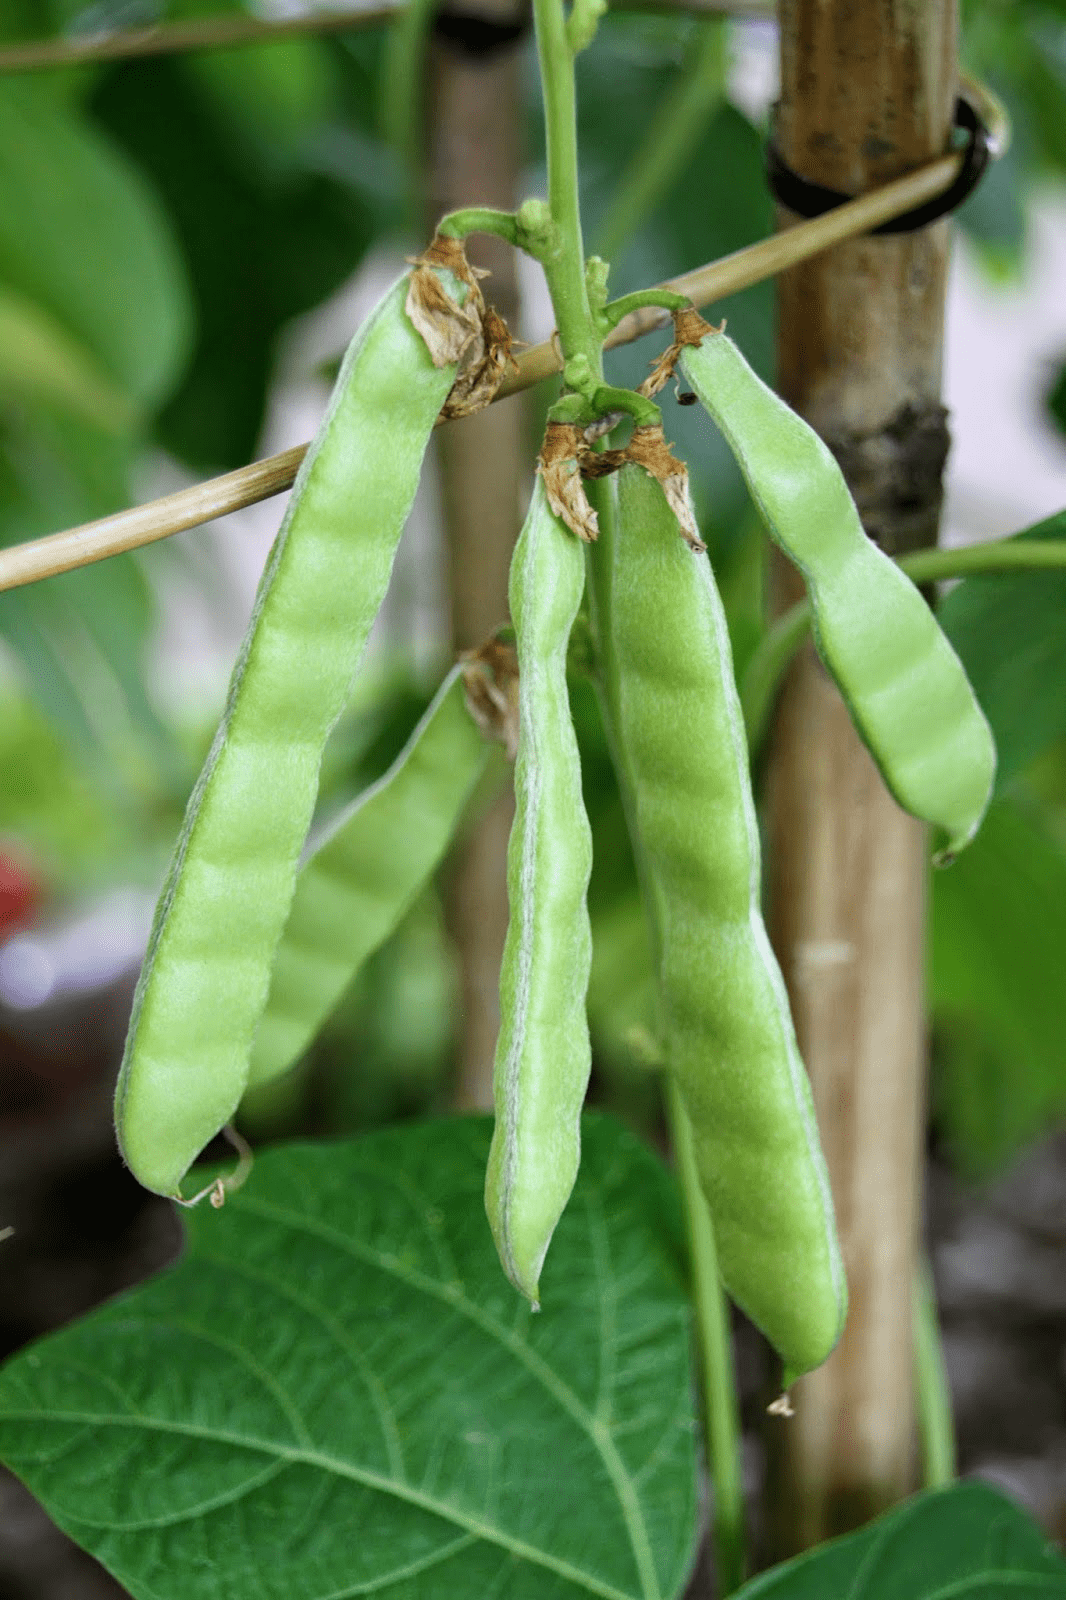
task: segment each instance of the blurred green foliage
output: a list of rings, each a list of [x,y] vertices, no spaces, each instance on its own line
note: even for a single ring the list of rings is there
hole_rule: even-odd
[[[972,577],[957,585],[940,605],[940,618],[966,667],[994,731],[999,759],[996,800],[975,842],[949,870],[934,875],[931,898],[930,997],[935,1024],[935,1103],[938,1120],[960,1165],[975,1176],[993,1173],[1028,1140],[1066,1115],[1066,1043],[1064,1039],[1062,971],[1066,970],[1066,832],[1055,826],[1066,805],[1065,770],[1054,758],[1066,743],[1066,573],[1049,571],[998,578]],[[1025,541],[1066,537],[1066,512],[1018,534]]]
[[[996,577],[977,576],[957,585],[938,608],[941,623],[961,657],[993,729],[998,755],[997,791],[1007,790],[1046,749],[1066,732],[1066,571],[1044,571]],[[1019,533],[1018,541],[1066,540],[1066,511]]]
[[[1003,98],[1013,123],[1013,143],[1005,158],[995,164],[960,213],[960,220],[983,250],[986,263],[992,270],[1011,274],[1021,266],[1024,256],[1028,202],[1034,183],[1060,179],[1066,170],[1066,9],[1060,0],[963,0],[962,62],[966,69],[987,83]]]
[[[1066,1046],[1063,1027],[1063,973],[1066,960],[1066,849],[1050,833],[1039,809],[1028,797],[994,803],[976,840],[949,871],[938,874],[933,889],[930,958],[930,996],[936,1024],[936,1111],[956,1160],[972,1176],[990,1175],[1031,1139],[1066,1114]]]

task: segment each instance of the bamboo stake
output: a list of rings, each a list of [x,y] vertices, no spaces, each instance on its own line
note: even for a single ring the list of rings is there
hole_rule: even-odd
[[[155,542],[283,492],[291,486],[308,445],[302,444],[221,476],[133,508],[0,551],[0,591],[18,587]],[[799,225],[667,282],[664,286],[688,296],[699,308],[777,274],[938,194],[955,179],[961,158],[952,153],[822,216]],[[518,372],[509,376],[496,398],[504,399],[550,377],[560,370],[557,347],[550,340],[521,353]],[[629,343],[662,326],[665,314],[645,309],[627,316],[606,340],[609,349]]]
[[[915,1479],[911,1288],[917,1248],[925,1108],[924,929],[928,851],[924,828],[895,805],[821,665],[808,646],[799,654],[784,686],[769,743],[767,778],[771,932],[788,988],[800,1046],[810,1074],[835,1200],[850,1293],[850,1313],[841,1341],[827,1363],[796,1385],[795,1417],[772,1435],[773,1558],[778,1559],[856,1526],[908,1492]],[[892,556],[935,543],[948,437],[939,393],[948,229],[942,222],[911,234],[849,241],[831,254],[795,267],[779,281],[778,381],[781,393],[826,439],[844,469],[867,530]],[[862,188],[943,148],[957,90],[955,0],[900,7],[889,0],[782,0],[782,85],[775,134],[783,159],[806,177],[836,189]],[[794,599],[799,582],[781,560],[772,567],[779,606]]]

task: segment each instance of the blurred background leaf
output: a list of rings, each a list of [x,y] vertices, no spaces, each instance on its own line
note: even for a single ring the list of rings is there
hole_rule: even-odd
[[[1028,211],[1035,183],[1066,174],[1066,11],[1058,0],[963,0],[962,62],[965,68],[990,85],[1004,99],[1013,123],[1013,145],[1005,158],[995,163],[977,190],[959,212],[959,220],[982,250],[986,265],[995,272],[1016,273],[1023,263]]]
[[[965,579],[949,593],[938,608],[938,619],[960,656],[991,725],[997,746],[997,790],[1002,791],[1056,739],[1066,734],[1066,571],[1047,570],[1003,576],[981,576]],[[1018,534],[1018,540],[1066,540],[1066,511]]]
[[[958,1166],[971,1175],[987,1175],[1006,1163],[1023,1145],[1066,1114],[1066,1031],[1063,1026],[1063,975],[1066,970],[1066,850],[1048,831],[1036,809],[1003,799],[992,806],[977,838],[950,868],[934,874],[931,911],[930,998],[936,1033],[935,1110]]]
[[[150,405],[170,389],[185,359],[191,331],[191,312],[187,284],[169,225],[154,193],[133,164],[78,109],[58,105],[34,77],[0,77],[0,188],[5,198],[0,214],[0,283],[43,308],[91,351],[136,405]]]
[[[199,330],[188,375],[160,414],[156,437],[165,448],[202,475],[238,466],[255,456],[280,329],[294,317],[319,303],[354,272],[373,237],[391,221],[379,192],[360,192],[360,154],[367,135],[356,119],[337,125],[328,114],[340,97],[331,90],[319,112],[304,99],[309,62],[331,86],[339,48],[335,41],[305,40],[270,47],[270,55],[244,51],[125,65],[109,74],[94,98],[95,113],[150,173],[170,212],[195,288]],[[269,163],[257,153],[272,117],[277,118],[284,140]],[[238,71],[202,66],[208,60],[243,62]]]

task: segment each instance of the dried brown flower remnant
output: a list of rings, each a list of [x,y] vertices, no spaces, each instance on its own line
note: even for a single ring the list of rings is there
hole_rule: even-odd
[[[649,374],[639,386],[638,392],[648,398],[653,398],[662,390],[672,377],[682,347],[674,342],[656,359]]]
[[[472,268],[466,256],[464,240],[454,236],[437,233],[420,256],[408,258],[412,264],[443,268],[452,272],[463,281],[473,286],[478,278],[488,275],[484,270]]]
[[[470,343],[462,360],[459,372],[441,413],[443,420],[472,414],[490,404],[502,382],[509,365],[517,371],[518,365],[512,354],[513,339],[506,321],[492,305],[482,308],[480,334]]]
[[[707,322],[694,307],[690,306],[673,313],[674,341],[653,364],[652,371],[640,386],[639,393],[649,398],[657,395],[674,374],[675,366],[685,345],[699,344],[709,334],[723,331],[725,322],[717,329]]]
[[[510,761],[516,759],[519,724],[518,664],[516,652],[512,646],[493,638],[474,650],[464,652],[460,657],[467,706],[473,719],[486,737],[502,744]]]
[[[699,344],[707,335],[724,331],[725,321],[717,328],[706,321],[694,306],[690,305],[673,313],[674,341],[680,347],[693,344]]]
[[[579,537],[587,542],[594,542],[598,535],[598,518],[587,498],[582,479],[582,468],[586,458],[596,459],[596,452],[591,450],[580,426],[568,423],[548,422],[538,461],[538,469],[543,479],[548,502],[553,512]]]
[[[461,361],[475,343],[483,341],[482,326],[484,303],[477,279],[485,274],[469,266],[461,241],[438,235],[423,254],[409,259],[415,270],[411,274],[405,306],[408,317],[425,342],[434,364],[438,368]],[[448,293],[436,269],[444,268],[469,288],[462,306]]]
[[[510,364],[517,367],[512,355],[512,336],[504,318],[492,307],[486,306],[478,280],[489,274],[468,264],[462,240],[439,234],[419,257],[408,258],[414,267],[406,303],[407,314],[425,342],[436,367],[456,361],[460,369],[440,415],[443,420],[461,417],[483,409],[493,400]],[[467,286],[468,293],[461,307],[451,296],[439,278],[442,268]]]
[[[677,519],[681,533],[688,545],[696,552],[702,553],[706,548],[700,537],[690,496],[687,467],[671,453],[660,423],[635,428],[626,453],[630,462],[641,467],[658,481],[669,504]]]
[[[582,477],[588,479],[598,479],[609,475],[625,464],[629,455],[624,447],[597,452],[589,448],[579,457],[579,464]]]

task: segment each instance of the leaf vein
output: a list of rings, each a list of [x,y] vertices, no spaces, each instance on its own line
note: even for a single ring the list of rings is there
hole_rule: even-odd
[[[400,1484],[370,1470],[311,1449],[299,1449],[276,1441],[253,1439],[226,1430],[144,1416],[93,1414],[51,1411],[46,1420],[61,1424],[88,1424],[95,1427],[142,1428],[149,1431],[203,1439],[277,1457],[280,1462],[317,1469],[385,1495],[392,1496],[460,1528],[471,1535],[581,1587],[602,1600],[636,1600],[632,1591],[624,1590],[571,1563],[511,1535],[463,1509],[425,1495],[408,1484]],[[39,1413],[7,1412],[7,1421],[42,1421]],[[86,1518],[69,1518],[67,1525],[89,1527],[107,1526]]]
[[[598,1451],[616,1494],[641,1583],[644,1600],[661,1600],[661,1593],[651,1556],[650,1541],[630,1474],[607,1429],[599,1425],[572,1389],[528,1345],[469,1299],[461,1285],[440,1284],[396,1259],[362,1245],[349,1236],[321,1222],[250,1195],[241,1198],[242,1209],[317,1235],[349,1255],[399,1279],[412,1289],[443,1302],[474,1323],[516,1357],[582,1429]]]
[[[246,1262],[218,1256],[206,1251],[197,1250],[199,1258],[255,1283],[265,1284],[270,1290],[300,1307],[330,1335],[341,1352],[348,1357],[364,1382],[380,1424],[391,1471],[401,1482],[407,1478],[406,1469],[396,1416],[380,1381],[373,1372],[364,1354],[353,1342],[339,1320],[317,1301],[305,1297],[278,1276],[272,1276],[250,1266]]]

